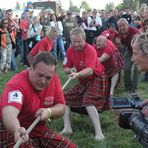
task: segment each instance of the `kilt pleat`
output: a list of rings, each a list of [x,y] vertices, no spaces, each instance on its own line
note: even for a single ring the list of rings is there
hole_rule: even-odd
[[[64,93],[65,98],[66,102],[66,105],[70,106],[72,108],[85,108],[86,106],[90,106],[94,105],[98,111],[107,110],[111,109],[110,108],[109,93],[109,84],[107,76],[106,77],[105,73],[94,78],[94,80],[89,82],[85,86],[80,84],[75,86]]]
[[[24,144],[22,144],[21,143],[20,148],[77,148],[77,146],[71,142],[68,138],[66,138],[59,134],[47,128],[46,128],[44,132],[45,134],[44,133],[43,137],[39,138],[30,138],[28,142]],[[0,148],[13,148],[14,144],[15,146],[14,137],[9,133],[8,132],[1,121],[0,122]]]
[[[119,51],[120,50],[116,50],[114,53],[113,57],[114,63],[115,64],[109,65],[105,65],[105,72],[108,77],[111,77],[116,74],[120,72],[122,68],[123,70],[124,66],[124,61],[122,56]]]

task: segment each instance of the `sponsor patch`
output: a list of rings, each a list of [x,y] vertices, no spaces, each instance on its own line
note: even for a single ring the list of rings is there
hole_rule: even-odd
[[[47,106],[51,106],[52,105],[54,101],[54,97],[52,96],[50,96],[44,99],[44,105]]]
[[[16,91],[12,91],[8,93],[8,103],[14,102],[22,104],[23,95],[22,94],[19,90],[14,90]]]

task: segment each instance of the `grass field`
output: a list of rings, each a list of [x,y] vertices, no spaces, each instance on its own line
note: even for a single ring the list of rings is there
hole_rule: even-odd
[[[96,142],[94,139],[94,134],[93,127],[88,116],[81,115],[74,113],[71,114],[72,127],[74,132],[74,134],[68,137],[81,148],[142,148],[141,144],[134,139],[134,133],[130,130],[121,129],[116,123],[114,117],[115,117],[112,111],[105,111],[100,114],[100,117],[102,129],[105,136],[106,137],[104,141]],[[49,127],[58,132],[62,131],[63,126],[63,122],[62,118],[59,119],[54,121],[54,120],[49,123]],[[2,75],[0,75],[0,93],[1,93],[5,83],[16,73],[11,71],[6,74]],[[147,92],[148,84],[148,83],[141,81],[139,89],[141,98],[148,98]],[[60,77],[62,85],[65,83],[68,78],[62,71],[61,66],[60,64],[58,67],[58,73]],[[126,96],[126,93],[124,92],[123,85],[123,81],[121,78],[121,83],[119,88],[115,91],[116,96]],[[71,81],[67,88],[69,88],[77,82]],[[19,68],[19,71],[16,72],[20,72],[23,68]]]

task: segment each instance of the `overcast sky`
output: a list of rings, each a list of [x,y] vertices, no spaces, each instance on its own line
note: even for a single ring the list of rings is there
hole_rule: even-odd
[[[116,5],[117,5],[117,4],[122,2],[122,0],[85,0],[90,6],[92,8],[102,9],[105,8],[106,4],[112,2]],[[22,6],[24,2],[26,3],[30,0],[0,0],[0,8],[4,8],[6,9],[11,8],[15,8],[16,4],[16,1],[18,1]],[[69,0],[61,0],[62,4],[62,6],[64,9],[68,9],[69,7]],[[73,0],[73,4],[79,6],[80,6],[80,5],[82,1],[83,0]],[[33,2],[38,0],[31,0]]]

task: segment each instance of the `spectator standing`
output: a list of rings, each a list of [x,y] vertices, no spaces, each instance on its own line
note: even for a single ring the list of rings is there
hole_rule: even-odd
[[[11,69],[11,65],[12,53],[12,44],[15,44],[15,36],[13,31],[9,31],[8,29],[9,21],[7,19],[3,19],[1,22],[0,31],[0,40],[1,38],[0,45],[0,54],[1,58],[0,59],[0,73],[5,72],[6,72]]]
[[[66,12],[67,14],[66,18],[63,22],[63,35],[66,43],[65,46],[65,50],[67,50],[70,46],[71,41],[70,38],[70,32],[73,28],[77,27],[77,24],[75,19],[73,18],[72,13],[73,12],[68,11]]]
[[[102,21],[100,17],[98,16],[97,15],[97,10],[95,9],[93,9],[92,14],[92,16],[89,16],[87,19],[88,28],[88,32],[87,43],[91,44],[92,46],[93,42],[93,41],[95,38],[96,37],[101,33],[100,30],[102,26]]]
[[[58,59],[58,55],[60,52],[60,55],[63,62],[65,58],[65,50],[63,38],[63,27],[62,22],[57,20],[57,16],[56,16],[53,14],[51,18],[50,26],[51,25],[53,27],[57,27],[58,29],[58,36],[57,37],[54,41],[54,47],[52,52],[53,54],[56,58],[57,59]],[[59,51],[58,53],[58,49],[59,47]]]
[[[131,59],[132,55],[132,51],[131,42],[134,36],[140,33],[140,31],[138,29],[130,27],[128,24],[127,20],[123,18],[121,18],[120,20],[119,18],[118,25],[119,30],[118,37],[116,39],[116,44],[118,44],[121,51],[121,48],[123,48],[125,49],[124,58],[125,63],[124,68],[124,80],[125,90],[132,94],[139,95],[137,94],[138,89],[138,85],[140,80],[140,73],[138,72],[137,65],[132,62]],[[132,66],[134,71],[132,76],[132,73]]]

